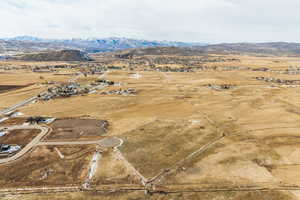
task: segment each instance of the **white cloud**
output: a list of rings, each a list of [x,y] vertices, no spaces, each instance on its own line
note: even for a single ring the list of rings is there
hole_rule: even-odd
[[[298,36],[300,32],[299,20],[300,14],[297,10],[300,6],[300,0],[183,0],[64,0],[0,0],[0,37],[8,37],[20,35],[30,35],[42,37],[59,38],[82,37],[102,37],[119,36],[150,39],[210,42],[232,42],[247,41],[251,42],[278,41],[293,41],[300,42]]]

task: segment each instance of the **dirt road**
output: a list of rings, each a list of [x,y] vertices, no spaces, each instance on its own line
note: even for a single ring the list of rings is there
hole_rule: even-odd
[[[103,147],[112,148],[118,146],[122,143],[121,139],[113,137],[111,138],[105,138],[100,140],[88,141],[74,141],[50,142],[44,141],[46,142],[40,142],[35,145],[37,146],[52,146],[69,145],[86,145],[97,144]]]

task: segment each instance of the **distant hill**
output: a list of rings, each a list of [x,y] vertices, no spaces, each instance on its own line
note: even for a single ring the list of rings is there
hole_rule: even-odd
[[[66,46],[62,44],[47,42],[49,43],[41,42],[19,41],[15,40],[0,40],[0,54],[5,54],[7,55],[12,54],[25,53],[41,51],[54,50],[73,49],[77,49],[70,46]]]
[[[240,54],[263,55],[277,55],[296,56],[300,55],[300,43],[275,42],[271,43],[229,43],[209,45],[204,43],[192,43],[178,42],[160,41],[142,40],[123,38],[114,38],[116,37],[100,39],[99,38],[79,39],[63,39],[59,40],[55,39],[46,39],[28,36],[18,36],[20,37],[0,39],[0,56],[3,55],[33,52],[59,50],[71,50],[71,49],[83,51],[89,53],[94,53],[113,52],[117,51],[122,52],[130,52],[137,55],[166,54],[193,55],[213,53],[220,54]]]
[[[149,47],[168,46],[183,47],[200,46],[206,44],[200,43],[189,43],[179,42],[159,41],[139,40],[135,39],[121,38],[109,38],[99,39],[95,38],[85,39],[68,39],[64,40],[46,39],[39,38],[28,36],[21,36],[17,37],[11,38],[6,38],[0,41],[0,53],[9,50],[12,52],[17,51],[21,52],[22,51],[41,51],[46,50],[69,49],[75,49],[83,51],[90,53],[102,52],[106,52],[134,48]]]
[[[207,53],[211,53],[232,54],[251,54],[262,55],[291,56],[296,56],[300,55],[300,43],[275,42],[271,43],[235,43],[210,45],[201,47],[195,47],[196,50],[201,51]]]
[[[84,52],[77,50],[62,50],[60,51],[53,51],[36,53],[32,53],[17,55],[12,58],[14,59],[26,61],[91,61],[91,60]]]
[[[192,56],[210,54],[231,54],[248,55],[265,56],[269,55],[280,56],[300,56],[300,43],[294,43],[277,42],[273,43],[243,43],[221,44],[209,45],[203,46],[181,47],[158,47],[140,48],[124,50],[114,52],[105,54],[109,55],[113,55],[117,57],[124,58],[129,58],[133,56],[156,55],[169,55],[188,56]],[[96,54],[92,56],[97,56]]]
[[[186,56],[199,55],[203,53],[203,51],[195,47],[194,48],[186,47],[150,47],[146,48],[140,48],[124,50],[108,53],[106,54],[113,54],[121,58],[123,57],[124,58],[132,56],[136,56],[153,55],[171,55]]]

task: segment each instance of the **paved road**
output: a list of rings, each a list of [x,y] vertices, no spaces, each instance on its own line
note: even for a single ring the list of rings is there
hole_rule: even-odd
[[[40,129],[41,131],[39,135],[37,136],[28,144],[17,153],[11,157],[2,159],[0,159],[0,164],[2,164],[14,161],[30,151],[33,147],[37,146],[41,146],[72,145],[82,145],[97,144],[103,147],[111,148],[121,146],[123,142],[121,139],[115,137],[109,138],[105,138],[101,140],[91,141],[83,141],[51,142],[41,142],[41,139],[50,131],[51,131],[49,127],[40,126],[36,125],[31,125],[33,126],[14,126],[8,127],[8,131],[22,129]],[[14,111],[19,108],[28,104],[38,99],[38,98],[39,97],[35,96],[31,98],[30,98],[19,103],[11,107],[4,110],[0,111],[0,115],[7,114]],[[82,74],[82,73],[74,77],[69,80],[71,82],[77,80]],[[106,72],[100,77],[102,77],[106,76],[108,72]],[[2,128],[4,127],[0,127],[0,129]],[[42,92],[41,95],[43,94]]]
[[[105,138],[100,140],[88,141],[77,141],[49,142],[41,142],[41,139],[47,135],[51,130],[49,127],[40,126],[36,125],[31,125],[33,126],[14,126],[8,127],[8,131],[14,130],[27,129],[40,129],[41,131],[38,136],[37,136],[28,144],[17,153],[11,157],[2,159],[0,159],[0,164],[3,164],[14,161],[21,157],[30,151],[33,147],[40,146],[50,146],[69,145],[82,145],[97,144],[103,147],[110,148],[117,147],[121,145],[122,145],[123,141],[120,139],[115,137],[109,138]],[[4,127],[0,127],[0,129],[2,128]]]
[[[100,140],[98,144],[103,147],[109,148],[118,147],[122,145],[123,144],[123,140],[120,139],[116,137],[107,137],[109,138],[105,138],[101,140]]]
[[[38,99],[38,95],[33,97],[32,97],[21,102],[11,107],[4,110],[0,111],[0,115],[2,115],[9,114],[9,113],[14,111],[19,108],[24,106]],[[75,76],[76,77],[72,77],[69,81],[69,82],[73,82],[77,80],[82,74],[81,72],[80,74]],[[42,95],[46,93],[47,92],[44,92],[40,93],[40,95]]]
[[[36,100],[37,100],[37,96],[33,96],[35,97],[30,98],[19,103],[11,107],[4,110],[0,111],[0,115],[6,114],[10,114],[9,113],[14,111],[19,108],[28,104]]]
[[[41,131],[39,135],[37,136],[28,144],[17,153],[11,157],[2,159],[0,159],[0,164],[2,164],[10,162],[15,160],[21,157],[28,152],[35,146],[39,143],[42,138],[47,134],[50,129],[46,127],[38,126],[12,126],[14,127],[9,127],[8,130],[28,129],[40,129]]]

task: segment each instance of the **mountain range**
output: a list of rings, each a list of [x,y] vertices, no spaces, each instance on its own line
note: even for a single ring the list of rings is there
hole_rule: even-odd
[[[219,44],[197,43],[175,42],[167,41],[144,40],[112,37],[110,38],[66,39],[46,39],[29,36],[20,36],[18,37],[0,39],[0,58],[4,56],[26,53],[61,50],[77,50],[89,53],[96,53],[122,51],[134,51],[133,54],[163,54],[161,53],[170,54],[179,54],[183,55],[202,54],[212,53],[213,54],[238,54],[265,55],[288,56],[300,56],[300,43],[277,42],[263,43],[225,43]]]
[[[136,39],[122,38],[117,38],[117,37],[98,39],[100,38],[78,39],[46,39],[28,36],[21,36],[17,37],[11,38],[6,38],[0,39],[0,53],[28,52],[49,50],[53,50],[74,49],[84,51],[88,53],[106,52],[120,50],[135,48],[158,47],[164,46],[167,47],[183,47],[202,46],[207,44],[201,43],[188,43],[182,42],[162,41],[140,40]]]

